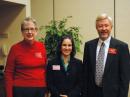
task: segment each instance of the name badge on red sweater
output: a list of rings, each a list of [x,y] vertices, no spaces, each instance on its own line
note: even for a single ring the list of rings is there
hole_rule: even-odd
[[[40,52],[36,52],[35,55],[35,57],[40,58],[42,58],[42,53]]]
[[[60,70],[60,65],[52,65],[52,70]]]

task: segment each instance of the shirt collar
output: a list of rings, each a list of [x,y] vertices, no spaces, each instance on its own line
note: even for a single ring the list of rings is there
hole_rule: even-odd
[[[102,42],[104,42],[105,45],[109,44],[111,39],[111,36],[110,36],[104,41],[103,41],[99,38],[98,44],[101,46]]]

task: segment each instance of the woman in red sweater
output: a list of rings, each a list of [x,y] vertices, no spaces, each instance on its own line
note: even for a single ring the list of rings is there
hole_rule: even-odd
[[[47,60],[45,47],[44,44],[35,40],[35,36],[37,35],[38,30],[36,22],[33,18],[29,17],[27,17],[21,24],[21,30],[23,38],[23,40],[12,46],[9,53],[5,69],[5,79],[6,93],[6,97],[44,97],[46,89],[46,82],[45,78],[46,72],[46,64]]]

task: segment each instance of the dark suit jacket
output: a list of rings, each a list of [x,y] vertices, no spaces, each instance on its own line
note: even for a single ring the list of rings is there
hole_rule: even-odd
[[[116,39],[112,38],[111,37],[110,44],[108,51],[107,58],[104,71],[103,82],[103,97],[129,97],[127,96],[128,94],[129,81],[130,73],[130,60],[128,46],[127,44]],[[95,96],[96,88],[95,81],[95,77],[96,59],[96,51],[98,40],[99,39],[95,39],[85,43],[84,54],[83,62],[84,70],[84,84],[83,93],[84,97],[97,97]]]
[[[47,84],[49,89],[51,93],[51,97],[61,97],[58,95],[63,94],[69,95],[67,96],[69,97],[80,97],[81,93],[82,75],[82,61],[78,59],[74,58],[71,58],[68,66],[68,70],[66,71],[65,72],[64,66],[63,66],[60,58],[56,58],[48,62],[47,71]]]

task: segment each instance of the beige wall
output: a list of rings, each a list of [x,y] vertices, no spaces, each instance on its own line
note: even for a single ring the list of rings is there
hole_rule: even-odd
[[[5,37],[1,35],[0,36],[0,65],[5,65],[6,57],[8,56],[4,56],[1,49],[2,49],[3,45],[6,46],[7,51],[9,50],[11,45],[17,42],[22,39],[20,31],[20,24],[24,17],[25,17],[26,13],[25,6],[20,4],[16,4],[7,2],[1,3],[0,1],[0,27],[1,31],[0,34],[3,34],[7,36]]]
[[[83,54],[84,44],[85,42],[98,36],[95,28],[95,19],[98,14],[103,13],[108,13],[114,20],[114,0],[100,0],[100,2],[97,0],[54,0],[54,16],[56,20],[58,20],[64,18],[68,16],[73,16],[73,18],[69,20],[68,21],[70,26],[79,26],[80,28],[80,32],[83,36],[83,44],[81,47],[81,51],[83,51],[79,54],[76,56],[82,59]],[[114,34],[113,32],[115,28],[116,33],[115,31],[116,38],[120,39],[126,42],[130,45],[130,41],[128,36],[129,32],[130,32],[128,28],[130,21],[130,20],[128,17],[127,19],[129,12],[125,9],[130,9],[129,5],[130,1],[129,0],[121,1],[123,0],[119,0],[115,2],[115,27],[112,32],[112,36],[114,36]],[[53,0],[32,0],[31,5],[32,12],[32,16],[38,21],[39,26],[44,25],[46,25],[53,17]]]
[[[95,29],[95,19],[97,15],[103,12],[105,12],[109,14],[113,17],[113,12],[114,14],[113,8],[114,10],[113,1],[114,0],[102,0],[99,2],[100,1],[90,0],[54,0],[54,16],[56,20],[62,19],[68,16],[73,16],[73,18],[69,20],[68,21],[70,26],[79,26],[80,28],[80,33],[84,36],[82,37],[83,41],[83,45],[81,47],[81,53],[78,53],[77,56],[78,57],[82,59],[83,54],[83,50],[85,41],[87,41],[96,37],[97,37],[97,33]],[[39,25],[44,25],[48,24],[49,21],[53,19],[53,0],[33,0],[31,3],[32,15],[38,22]]]
[[[100,2],[97,0],[55,0],[55,18],[57,19],[61,19],[67,16],[73,16],[73,17],[70,21],[70,25],[75,25],[80,27],[80,33],[82,34],[83,38],[82,37],[83,41],[83,44],[81,48],[82,51],[80,55],[79,53],[77,56],[82,59],[84,44],[84,42],[94,38],[97,37],[97,33],[95,27],[95,19],[98,14],[103,13],[107,13],[113,17],[113,12],[114,14],[113,9],[114,9],[113,4],[113,0],[100,0]]]
[[[53,2],[52,1],[54,0],[32,0],[31,3],[31,12],[32,10],[31,14],[32,12],[32,17],[34,17],[37,21],[39,26],[46,25],[49,21],[53,19]]]
[[[32,17],[34,17],[36,19],[39,27],[42,26],[46,26],[44,25],[48,24],[48,22],[51,22],[49,21],[53,19],[53,4],[52,0],[32,0],[31,3],[31,11],[32,15],[31,13]],[[39,33],[36,38],[38,39],[41,35],[40,33]]]
[[[116,7],[116,34],[117,38],[118,38],[128,43],[130,48],[130,36],[129,38],[130,34],[130,28],[129,30],[130,24],[130,19],[129,17],[130,13],[129,15],[130,9],[130,0],[126,0],[122,1],[123,0],[117,0]]]

